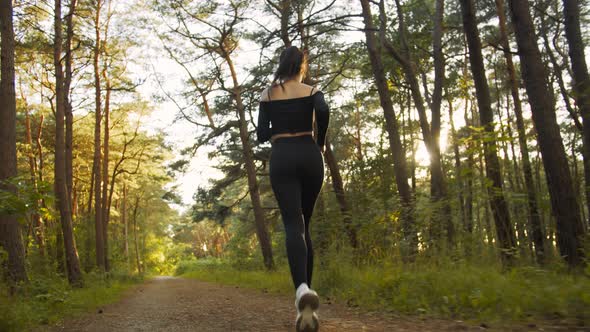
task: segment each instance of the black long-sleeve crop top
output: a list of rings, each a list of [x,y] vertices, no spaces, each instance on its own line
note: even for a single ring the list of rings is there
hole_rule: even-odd
[[[316,143],[323,148],[329,121],[329,108],[321,91],[315,93],[305,97],[265,101],[261,101],[259,105],[259,109],[257,133],[257,140],[262,143],[268,141],[274,134],[302,132],[313,131],[313,112],[315,108],[318,130]]]

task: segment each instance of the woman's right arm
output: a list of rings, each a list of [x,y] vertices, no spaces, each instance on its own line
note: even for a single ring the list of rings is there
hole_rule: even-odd
[[[269,140],[271,136],[270,119],[268,112],[263,106],[263,103],[259,103],[258,123],[257,126],[257,138],[258,142],[263,143]]]

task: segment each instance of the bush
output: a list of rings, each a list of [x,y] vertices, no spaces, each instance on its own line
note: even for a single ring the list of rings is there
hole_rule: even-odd
[[[23,331],[42,324],[52,324],[66,317],[79,315],[100,306],[117,300],[126,289],[142,280],[142,276],[132,276],[119,271],[114,271],[108,274],[92,272],[83,275],[85,286],[81,288],[72,288],[66,280],[54,274],[31,274],[29,282],[21,286],[18,294],[11,296],[7,285],[0,283],[0,331]]]

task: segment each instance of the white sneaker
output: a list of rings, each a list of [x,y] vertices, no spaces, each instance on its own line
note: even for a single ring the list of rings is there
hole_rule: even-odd
[[[319,307],[319,298],[316,292],[310,289],[306,283],[302,283],[298,288],[296,292],[296,296],[295,305],[297,309],[296,330],[298,332],[316,332],[319,328],[319,320],[315,312]]]

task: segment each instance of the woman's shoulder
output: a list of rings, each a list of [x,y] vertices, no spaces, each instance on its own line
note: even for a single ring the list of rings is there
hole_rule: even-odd
[[[319,95],[323,95],[321,90],[314,86],[303,83],[297,83],[297,85],[291,85],[290,89],[294,89],[291,94],[296,96],[289,98],[280,98],[276,100],[297,100],[308,97]],[[271,99],[270,95],[273,94],[273,88],[275,89],[279,87],[279,84],[275,84],[277,85],[268,86],[261,92],[260,99],[261,102],[265,102],[270,101],[275,99],[274,97]]]
[[[270,87],[266,87],[262,92],[260,96],[260,101],[269,101],[269,91]]]

